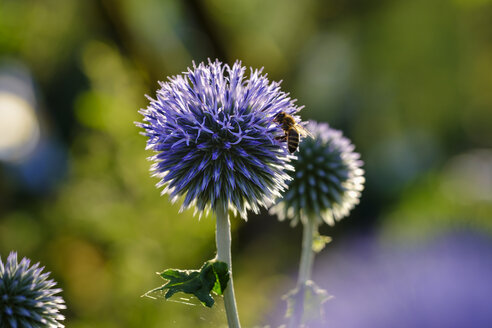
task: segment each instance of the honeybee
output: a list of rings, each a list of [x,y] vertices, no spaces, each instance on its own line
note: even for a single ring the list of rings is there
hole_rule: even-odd
[[[274,122],[278,123],[284,131],[285,135],[274,138],[277,140],[283,141],[287,141],[288,149],[290,153],[294,153],[298,148],[300,140],[300,136],[311,136],[311,134],[300,125],[296,123],[294,118],[290,115],[282,111],[274,116]]]

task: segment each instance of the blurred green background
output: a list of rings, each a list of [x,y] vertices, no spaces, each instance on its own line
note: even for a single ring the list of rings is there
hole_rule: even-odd
[[[213,309],[139,297],[163,282],[153,273],[169,267],[196,268],[215,254],[214,217],[194,218],[191,211],[178,213],[179,205],[172,205],[153,185],[158,181],[150,177],[144,138],[133,122],[141,119],[137,109],[148,106],[144,94],[154,95],[158,81],[179,73],[195,62],[216,58],[231,64],[238,58],[247,66],[264,67],[272,80],[283,80],[283,89],[305,106],[301,117],[329,122],[353,141],[364,160],[367,180],[360,206],[334,228],[321,228],[335,240],[323,251],[335,257],[340,243],[359,238],[371,238],[385,246],[422,244],[441,236],[465,231],[490,237],[492,232],[492,0],[379,1],[201,0],[0,0],[0,254],[4,260],[11,249],[46,266],[63,289],[68,327],[213,327],[225,324],[225,316],[220,298]],[[264,212],[250,216],[248,223],[233,217],[233,258],[239,310],[244,327],[279,324],[274,314],[284,309],[279,297],[294,286],[301,241],[301,227],[293,229]]]

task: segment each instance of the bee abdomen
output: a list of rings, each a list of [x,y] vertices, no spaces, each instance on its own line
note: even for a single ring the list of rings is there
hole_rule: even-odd
[[[296,129],[292,128],[294,129],[289,129],[287,136],[288,144],[288,149],[290,153],[294,153],[297,149],[299,144],[299,134]]]

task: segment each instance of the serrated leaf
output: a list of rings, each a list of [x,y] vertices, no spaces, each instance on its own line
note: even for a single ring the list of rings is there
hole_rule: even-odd
[[[211,293],[212,292],[218,295],[222,295],[224,290],[227,286],[229,279],[229,274],[228,265],[224,262],[215,260],[211,260],[204,263],[200,270],[188,270],[168,269],[158,274],[164,279],[169,281],[165,285],[148,291],[144,296],[150,297],[150,294],[167,291],[165,294],[165,299],[168,299],[176,293],[181,292],[194,295],[199,299],[202,304],[208,307],[212,307],[214,303]]]

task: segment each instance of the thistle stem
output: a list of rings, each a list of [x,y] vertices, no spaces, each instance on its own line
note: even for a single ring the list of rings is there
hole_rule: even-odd
[[[314,235],[317,231],[318,226],[316,220],[312,219],[308,219],[306,223],[303,223],[303,231],[302,250],[300,263],[299,274],[297,284],[298,286],[303,285],[309,280],[311,279],[312,270],[314,259],[313,243],[313,239]]]
[[[216,234],[217,256],[217,260],[227,263],[229,270],[229,281],[224,291],[224,302],[227,318],[229,328],[240,328],[240,324],[238,314],[234,292],[232,271],[231,248],[231,236],[229,216],[227,209],[224,209],[219,206],[215,209],[216,217]]]
[[[311,279],[311,277],[314,259],[313,242],[313,238],[318,228],[318,224],[314,218],[308,218],[304,224],[303,222],[303,235],[301,256],[297,284],[298,293],[295,301],[293,314],[289,322],[289,328],[299,327],[302,322],[302,318],[304,313],[305,291],[306,282]]]

